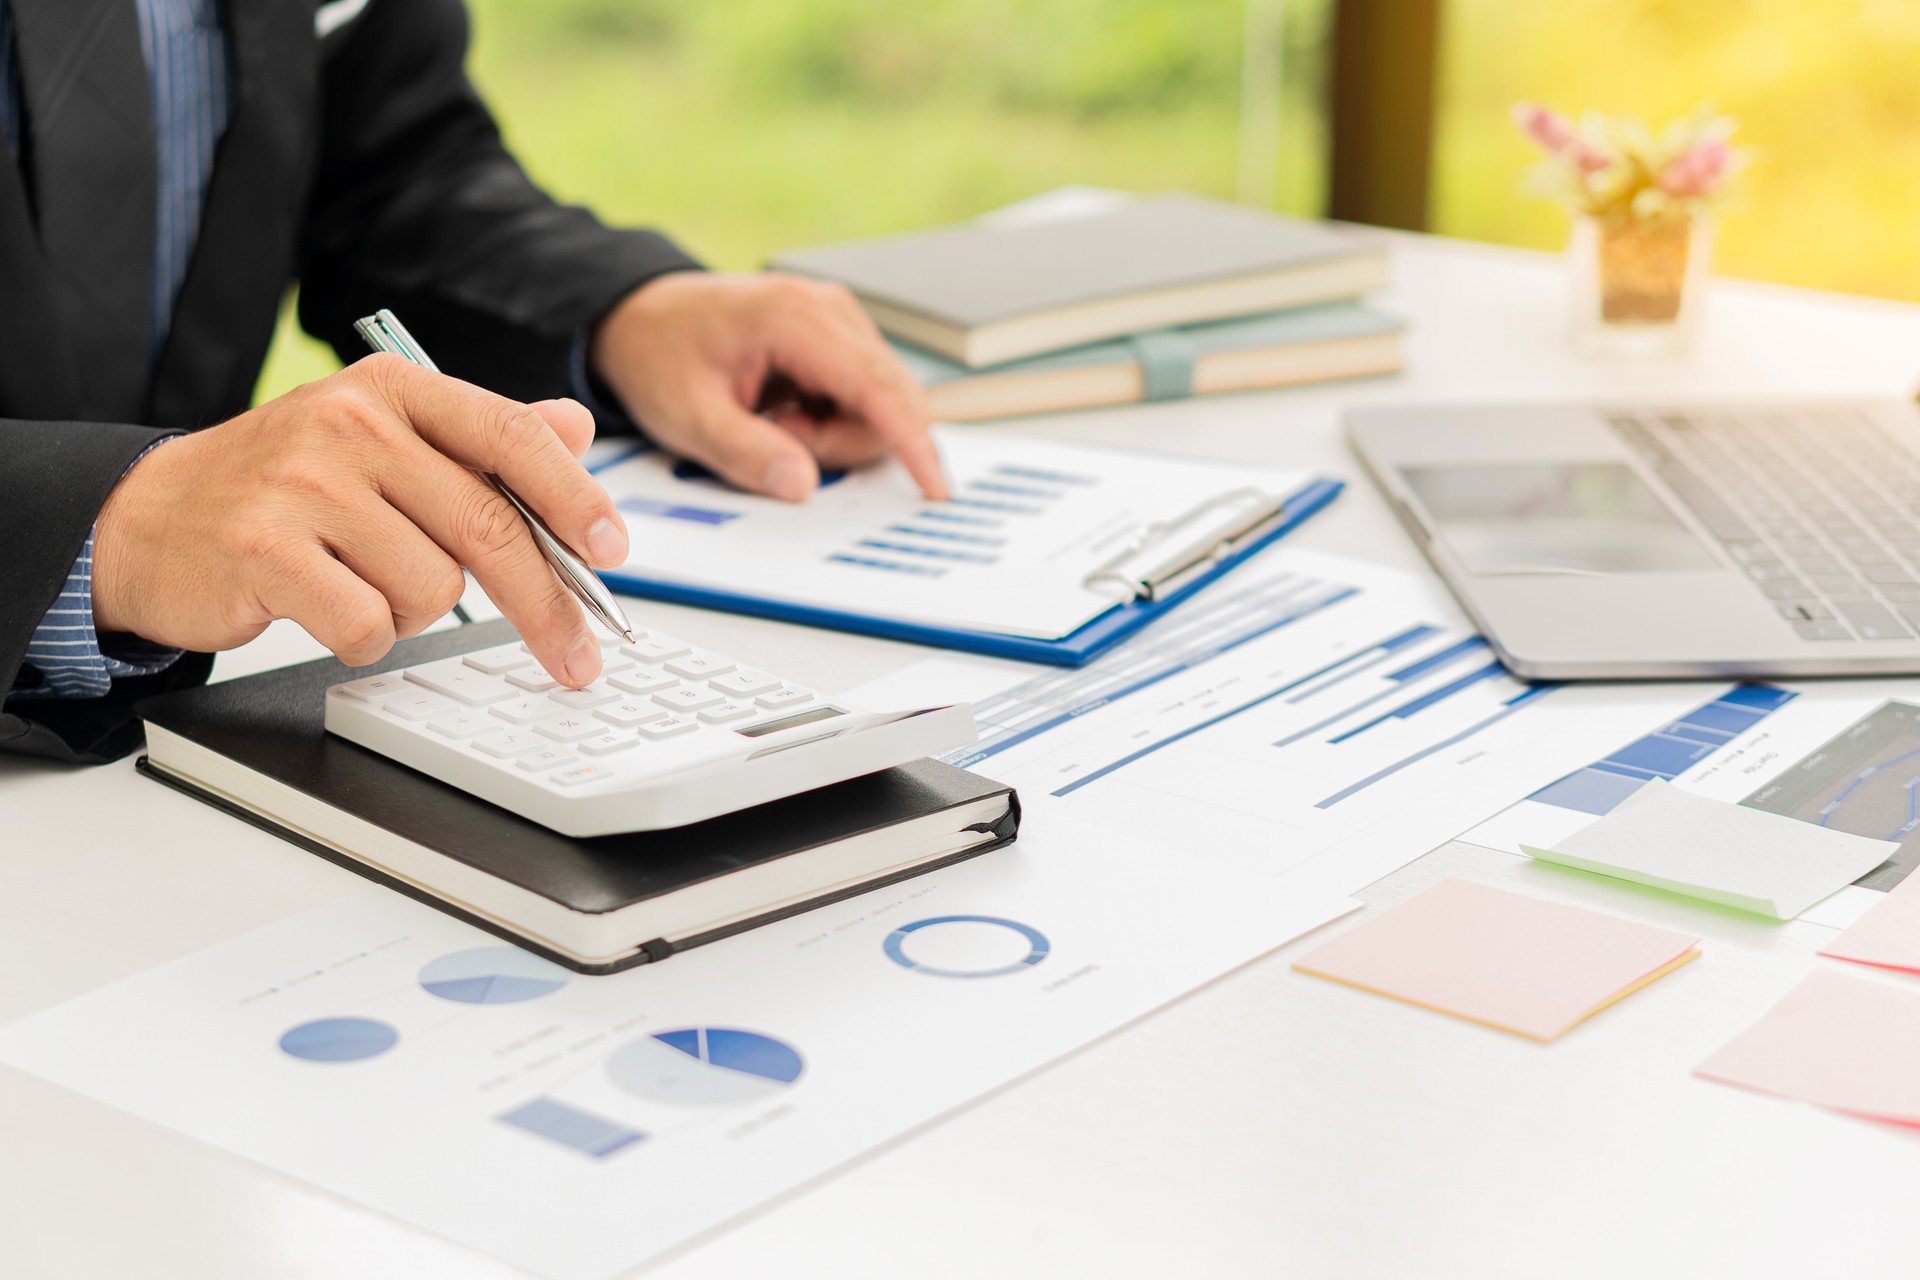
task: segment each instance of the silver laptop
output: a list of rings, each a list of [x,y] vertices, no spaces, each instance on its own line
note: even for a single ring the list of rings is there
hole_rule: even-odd
[[[1626,406],[1529,405],[1364,409],[1346,415],[1350,439],[1401,517],[1511,671],[1537,679],[1846,675],[1920,672],[1920,408],[1886,401],[1790,404]]]

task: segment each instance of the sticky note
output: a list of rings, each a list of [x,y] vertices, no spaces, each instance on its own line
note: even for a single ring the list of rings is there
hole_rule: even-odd
[[[1792,818],[1688,793],[1654,779],[1604,817],[1548,848],[1521,845],[1531,857],[1691,896],[1777,919],[1790,919],[1880,865],[1894,854],[1898,844],[1833,830]]]
[[[1910,875],[1884,895],[1883,899],[1827,947],[1822,949],[1820,954],[1865,964],[1920,972],[1920,875]]]
[[[1542,1041],[1551,1041],[1579,1022],[1697,956],[1697,938],[1458,879],[1449,879],[1325,944],[1293,964],[1295,969]]]
[[[1901,1124],[1920,1124],[1920,991],[1895,987],[1879,980],[1823,969],[1806,978],[1758,1022],[1694,1068],[1696,1075],[1871,1118]]]

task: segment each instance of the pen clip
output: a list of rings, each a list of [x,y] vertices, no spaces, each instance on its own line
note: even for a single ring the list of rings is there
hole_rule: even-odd
[[[1174,519],[1145,525],[1129,547],[1084,578],[1084,586],[1118,585],[1136,600],[1152,601],[1165,598],[1238,551],[1246,543],[1258,540],[1284,517],[1287,499],[1247,486],[1213,497]]]

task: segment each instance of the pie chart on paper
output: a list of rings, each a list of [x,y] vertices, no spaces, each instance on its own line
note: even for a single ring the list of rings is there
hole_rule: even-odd
[[[629,1094],[648,1100],[694,1106],[708,1106],[749,1103],[777,1095],[792,1085],[804,1071],[804,1061],[795,1049],[774,1037],[737,1029],[693,1027],[650,1034],[620,1047],[608,1061],[608,1074],[614,1084]]]
[[[278,1043],[281,1050],[289,1056],[307,1061],[333,1063],[358,1061],[377,1056],[392,1048],[399,1040],[398,1032],[387,1023],[368,1018],[344,1017],[319,1019],[298,1025],[284,1033]]]
[[[421,987],[440,999],[469,1004],[509,1004],[538,998],[562,989],[570,979],[567,969],[512,946],[491,946],[463,950],[439,957],[422,968],[418,976]]]

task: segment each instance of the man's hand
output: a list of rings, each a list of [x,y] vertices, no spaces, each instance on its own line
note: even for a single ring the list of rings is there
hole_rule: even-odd
[[[630,294],[597,325],[588,352],[593,368],[658,442],[713,469],[739,487],[792,501],[804,500],[817,486],[821,465],[838,470],[868,462],[888,450],[895,452],[928,498],[945,498],[946,486],[931,438],[925,397],[845,288],[784,275],[734,276],[679,273],[658,278]]]
[[[110,494],[97,521],[92,579],[95,626],[182,648],[213,651],[245,643],[277,618],[291,618],[350,665],[368,664],[451,609],[463,592],[462,565],[470,569],[548,671],[568,685],[585,685],[598,675],[602,661],[582,610],[548,566],[521,516],[468,468],[496,472],[567,543],[604,568],[623,563],[628,541],[619,513],[576,459],[593,439],[591,416],[570,400],[524,406],[390,355],[377,354],[218,426],[162,445],[133,466]]]

